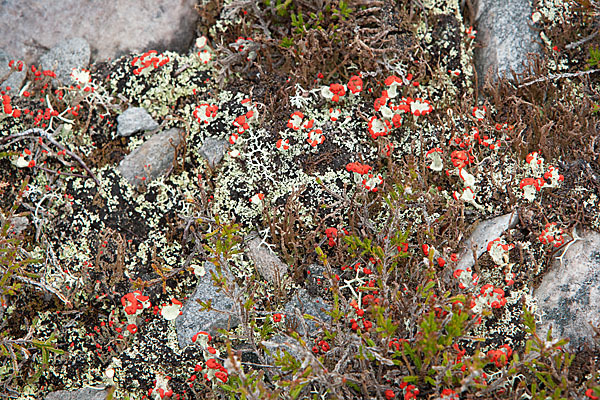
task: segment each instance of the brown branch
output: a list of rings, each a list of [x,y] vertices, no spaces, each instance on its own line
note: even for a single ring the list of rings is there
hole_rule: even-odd
[[[98,187],[101,187],[100,182],[96,176],[80,157],[75,154],[54,139],[46,130],[38,128],[33,128],[16,134],[10,135],[0,139],[0,146],[11,140],[17,138],[23,138],[27,136],[33,135],[37,135],[41,136],[45,138],[51,143],[58,148],[63,151],[78,162],[84,170],[88,173],[90,177],[94,180]]]
[[[547,75],[549,76],[539,78],[529,82],[522,84],[518,86],[519,89],[537,83],[552,80],[563,78],[571,78],[591,74],[596,72],[600,72],[600,69],[593,69],[595,70],[581,71],[574,73],[553,74]]]

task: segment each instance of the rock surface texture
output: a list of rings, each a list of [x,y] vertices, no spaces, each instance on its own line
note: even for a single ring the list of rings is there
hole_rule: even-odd
[[[282,262],[272,250],[257,237],[249,241],[247,245],[248,254],[254,262],[256,268],[260,275],[271,283],[281,282],[281,280],[287,272],[287,265]]]
[[[585,234],[566,249],[564,256],[560,253],[561,259],[555,259],[553,264],[534,294],[542,315],[542,323],[541,328],[545,333],[551,325],[554,338],[570,338],[569,346],[576,348],[586,343],[592,344],[593,331],[590,325],[598,326],[600,322],[600,233],[590,232]]]
[[[165,173],[173,163],[175,151],[173,146],[178,146],[181,139],[180,134],[180,130],[175,128],[159,133],[153,136],[122,160],[118,168],[120,172],[132,186],[139,185],[145,181],[148,182]]]
[[[309,334],[317,329],[318,325],[316,321],[300,318],[305,314],[316,317],[322,321],[330,321],[330,317],[327,313],[331,309],[322,298],[310,295],[305,289],[299,289],[285,306],[284,311],[288,322],[301,336]]]
[[[492,0],[479,0],[476,9],[477,42],[483,47],[475,49],[475,61],[480,87],[491,68],[493,76],[500,75],[510,76],[511,69],[518,73],[524,71],[528,53],[540,53],[540,46],[534,41],[539,38],[531,27],[532,21],[530,17],[532,13],[531,5],[529,0],[509,0],[500,2]]]
[[[207,137],[204,142],[202,146],[199,150],[199,153],[206,159],[208,163],[211,168],[215,168],[218,163],[223,159],[223,155],[229,144],[226,140]]]
[[[204,331],[209,333],[214,336],[218,335],[217,329],[223,329],[234,328],[239,325],[239,319],[234,316],[230,317],[228,314],[218,311],[233,311],[235,306],[233,300],[217,290],[213,283],[211,276],[211,271],[216,273],[216,269],[212,263],[206,262],[204,266],[206,273],[199,281],[197,286],[194,292],[187,301],[182,309],[182,313],[176,320],[177,337],[180,348],[184,348],[192,343],[192,337],[200,331]],[[206,311],[201,311],[201,307],[197,300],[206,301],[212,301],[211,306],[216,310]]]
[[[49,394],[45,397],[45,400],[103,400],[107,398],[108,393],[105,389],[101,388],[100,389],[88,387],[73,391],[64,391],[64,390],[53,392]]]
[[[79,69],[87,67],[90,61],[91,50],[87,40],[80,38],[72,38],[60,42],[49,51],[40,57],[40,63],[43,70],[51,70],[55,72],[59,81],[68,86],[73,83],[71,76],[73,69]]]
[[[15,58],[0,49],[0,79],[4,78],[5,76],[9,76],[5,81],[0,83],[0,90],[6,90],[7,87],[9,87],[13,90],[17,91],[22,85],[25,78],[26,72],[24,68],[20,71],[14,71],[9,75],[8,75],[11,70],[8,65],[10,61]]]
[[[157,129],[159,125],[148,113],[143,107],[131,107],[122,113],[117,119],[118,124],[117,129],[117,134],[120,136],[127,137],[141,131],[145,131]]]
[[[116,57],[128,52],[140,52],[151,49],[162,51],[166,49],[175,50],[187,50],[193,39],[197,14],[194,8],[196,0],[124,0],[105,2],[90,0],[39,1],[35,0],[4,0],[0,9],[0,47],[10,54],[29,63],[37,60],[40,55],[63,40],[77,36],[86,39],[91,46],[93,60],[98,61]]]
[[[509,229],[517,225],[518,219],[516,211],[514,214],[507,214],[488,220],[482,222],[478,225],[467,239],[463,241],[464,248],[461,253],[457,264],[456,269],[460,269],[465,270],[472,267],[474,264],[472,249],[474,246],[478,258],[487,250],[487,246],[489,242],[501,236],[505,230]]]

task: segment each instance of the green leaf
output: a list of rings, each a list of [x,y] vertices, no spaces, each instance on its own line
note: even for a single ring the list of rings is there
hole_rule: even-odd
[[[435,281],[431,281],[426,284],[424,288],[424,292],[428,292],[436,285]]]
[[[306,384],[307,383],[302,383],[304,384],[299,384],[299,385],[290,390],[290,397],[293,399],[297,399],[300,394],[300,393]]]
[[[361,392],[359,385],[352,381],[348,380],[346,380],[346,385],[350,387],[356,391],[359,392]]]
[[[294,44],[293,40],[287,37],[284,37],[281,42],[280,45],[285,48],[289,48]]]
[[[597,47],[590,46],[588,52],[589,50],[589,57],[586,61],[588,62],[591,67],[593,67],[597,66],[600,62],[600,47],[596,46]]]

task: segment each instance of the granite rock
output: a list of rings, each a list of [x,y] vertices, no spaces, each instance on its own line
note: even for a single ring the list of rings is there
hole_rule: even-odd
[[[272,283],[276,284],[281,281],[284,276],[288,271],[287,265],[281,261],[275,253],[266,245],[261,240],[259,236],[247,242],[247,250],[248,254],[253,261],[256,269],[262,277]]]
[[[569,347],[578,347],[586,343],[593,344],[593,332],[590,323],[596,326],[600,325],[600,234],[596,232],[587,232],[578,239],[558,252],[559,258],[554,259],[549,270],[544,276],[540,286],[533,292],[543,319],[540,328],[544,335],[552,325],[553,338],[570,338]]]
[[[200,155],[204,157],[208,162],[210,168],[214,168],[222,159],[225,151],[228,147],[228,143],[226,140],[207,137],[204,141],[201,148],[199,150]]]
[[[531,27],[532,23],[531,19],[532,9],[530,0],[508,0],[504,1],[488,0],[479,0],[477,3],[475,16],[477,31],[477,43],[482,46],[475,49],[475,62],[480,88],[484,82],[485,77],[491,69],[493,79],[498,75],[511,77],[510,71],[513,70],[518,73],[524,72],[528,53],[541,53],[540,47],[536,42],[539,38]]]
[[[233,300],[219,291],[213,284],[211,277],[211,271],[216,272],[215,265],[209,262],[205,262],[204,267],[206,274],[199,279],[196,289],[183,306],[182,313],[175,321],[178,341],[180,348],[184,348],[192,343],[192,337],[200,331],[204,331],[214,336],[218,335],[217,329],[225,329],[234,328],[239,325],[239,318],[215,310],[208,311],[201,310],[198,301],[212,301],[211,305],[216,310],[223,311],[232,311],[236,308]]]
[[[505,230],[512,228],[518,223],[518,215],[516,211],[513,213],[500,216],[484,221],[480,222],[467,239],[463,241],[463,246],[455,269],[466,270],[474,266],[474,262],[472,248],[475,247],[477,259],[487,250],[487,246],[489,242],[501,236]]]
[[[42,70],[53,70],[56,74],[56,78],[65,85],[69,85],[73,83],[71,76],[73,69],[80,69],[88,67],[90,60],[90,47],[86,40],[79,38],[71,38],[60,42],[48,52],[41,56],[40,61]]]
[[[130,136],[141,131],[148,131],[157,129],[159,125],[143,107],[130,107],[120,115],[117,118],[117,133],[119,136],[126,137]]]
[[[103,388],[97,388],[88,387],[72,391],[68,391],[62,390],[49,393],[45,398],[45,400],[104,400],[108,397],[108,392]]]
[[[160,52],[166,50],[187,51],[193,42],[198,14],[194,8],[196,0],[117,0],[111,1],[79,0],[44,1],[34,0],[3,0],[0,9],[0,48],[29,64],[37,60],[42,53],[68,38],[82,37],[91,45],[93,61],[103,61],[109,58],[115,58],[130,52],[142,52],[153,49]]]
[[[133,186],[137,186],[145,182],[149,182],[164,174],[173,164],[175,154],[175,150],[173,146],[178,146],[181,141],[181,131],[175,127],[171,129],[155,134],[124,158],[119,165],[118,170],[129,183]],[[141,179],[143,177],[147,178],[145,180]]]
[[[319,324],[315,321],[306,319],[301,316],[307,314],[316,317],[324,322],[328,322],[332,318],[326,313],[331,310],[329,306],[322,298],[310,295],[305,289],[300,288],[296,292],[284,307],[284,311],[286,320],[286,325],[293,328],[300,336],[310,335],[316,332],[319,328]]]
[[[15,60],[15,58],[10,56],[9,54],[0,49],[0,79],[7,75],[8,75],[7,79],[3,82],[0,82],[0,90],[6,90],[7,86],[11,88],[10,93],[18,93],[23,84],[26,74],[26,67],[24,64],[22,71],[13,71],[9,76],[8,74],[11,70],[8,64],[11,60]]]

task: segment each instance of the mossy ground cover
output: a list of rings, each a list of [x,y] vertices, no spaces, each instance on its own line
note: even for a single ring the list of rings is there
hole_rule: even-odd
[[[455,394],[465,398],[571,398],[598,395],[598,360],[590,348],[567,354],[559,341],[549,344],[534,334],[535,305],[530,295],[559,250],[538,241],[548,222],[563,230],[567,242],[573,229],[599,229],[598,74],[584,72],[594,67],[593,42],[575,43],[593,33],[594,4],[538,2],[544,56],[532,61],[531,71],[513,81],[491,82],[476,89],[471,55],[476,44],[458,2],[328,2],[212,2],[200,5],[201,26],[210,46],[183,54],[166,53],[156,56],[166,63],[141,69],[140,54],[91,66],[91,92],[83,87],[60,88],[48,77],[29,72],[28,96],[10,94],[11,107],[33,113],[2,118],[1,203],[5,225],[9,215],[27,216],[30,224],[17,235],[4,230],[2,274],[2,396],[41,399],[48,391],[101,384],[109,387],[115,398],[160,397],[159,387],[176,398],[217,398],[227,393],[243,398],[452,398]],[[160,311],[193,293],[200,267],[206,259],[216,262],[222,275],[213,278],[227,296],[235,283],[246,290],[233,299],[244,305],[245,324],[212,343],[217,356],[207,356],[206,344],[179,349],[173,322],[165,319]],[[158,179],[133,188],[115,169],[120,161],[145,140],[141,137],[123,138],[116,136],[116,117],[129,106],[144,106],[164,129],[180,127],[184,139],[172,168]],[[330,302],[332,318],[310,337],[298,337],[280,309],[299,288],[306,287],[315,264],[325,272],[311,291]],[[496,257],[487,251],[470,271],[457,272],[455,255],[478,222],[515,211],[520,221],[502,237],[508,247]],[[289,275],[273,282],[260,278],[241,244],[254,231],[289,265]],[[231,142],[222,161],[212,169],[198,152],[207,136]],[[123,297],[139,289],[153,306],[128,322]],[[295,344],[286,355],[266,357],[261,343],[279,333]],[[542,178],[552,165],[556,172],[528,193],[522,180]],[[222,363],[228,375],[216,379],[209,363]],[[392,90],[385,82],[389,76],[397,76],[403,84]],[[339,101],[333,101],[334,84],[346,85]],[[351,93],[351,77],[361,77],[361,90]],[[53,133],[54,142],[38,131],[18,136],[33,127]],[[352,171],[369,166],[372,176]],[[401,115],[399,127],[387,113]],[[237,118],[247,116],[247,128]]]

